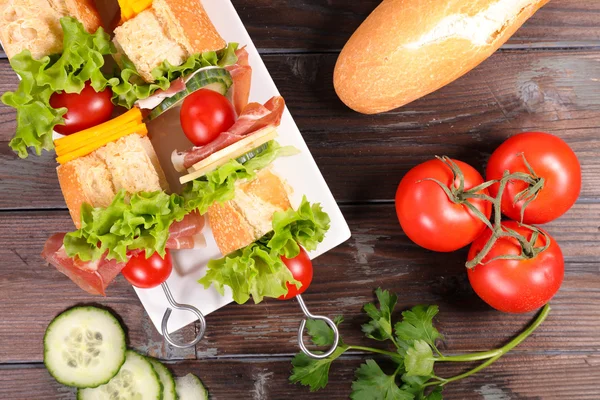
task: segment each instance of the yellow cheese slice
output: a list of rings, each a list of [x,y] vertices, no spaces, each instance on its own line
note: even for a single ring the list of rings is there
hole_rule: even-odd
[[[68,136],[63,137],[54,141],[57,153],[65,146],[80,142],[86,142],[94,138],[110,132],[118,130],[122,126],[132,121],[139,121],[141,124],[142,116],[141,111],[136,107],[113,119],[96,126],[84,130]]]
[[[87,141],[81,141],[66,145],[56,149],[56,153],[59,157],[72,152],[101,140],[103,138],[100,136],[98,137],[94,137]],[[112,132],[107,132],[101,136],[106,136],[139,126],[141,125],[141,121],[135,120],[120,126]]]
[[[139,124],[127,129],[108,135],[102,137],[97,140],[96,141],[67,154],[57,157],[56,161],[61,164],[64,164],[77,158],[87,155],[111,142],[115,141],[122,137],[132,134],[138,134],[141,136],[145,136],[148,132],[145,124]]]
[[[274,139],[277,135],[277,131],[275,127],[270,126],[264,128],[237,142],[221,150],[214,153],[205,159],[195,164],[188,169],[189,174],[180,177],[180,182],[183,184],[198,178],[218,168],[233,159],[235,159],[264,144]]]

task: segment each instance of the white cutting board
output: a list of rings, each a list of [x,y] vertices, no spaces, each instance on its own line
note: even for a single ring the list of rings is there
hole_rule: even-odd
[[[294,190],[292,201],[294,207],[299,204],[303,194],[313,203],[320,203],[331,219],[331,227],[324,241],[317,250],[310,253],[312,260],[349,239],[350,231],[344,218],[305,143],[290,113],[286,107],[279,130],[278,142],[283,145],[292,145],[301,151],[299,155],[279,158],[274,163],[275,171],[287,181]],[[177,302],[195,305],[206,316],[233,301],[228,291],[223,297],[213,288],[205,289],[196,281],[205,275],[207,261],[221,256],[208,226],[203,231],[207,240],[207,247],[202,249],[172,251],[175,267],[167,282]],[[203,4],[212,21],[223,38],[228,42],[238,42],[241,47],[245,45],[249,53],[249,61],[253,71],[250,101],[263,103],[279,93],[271,77],[230,0],[202,0]],[[153,289],[135,289],[144,307],[158,331],[161,332],[161,321],[168,304],[162,289],[158,287]],[[193,314],[183,311],[174,311],[169,320],[169,331],[173,332],[193,322],[195,318]],[[313,274],[319,279],[320,270],[316,269]],[[210,324],[206,329],[210,331]]]

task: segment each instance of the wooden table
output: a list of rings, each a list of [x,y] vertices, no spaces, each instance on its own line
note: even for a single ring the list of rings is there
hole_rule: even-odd
[[[378,116],[362,116],[344,107],[332,89],[332,71],[340,47],[380,0],[234,0],[235,6],[260,51],[352,229],[352,239],[317,260],[314,283],[304,297],[314,313],[346,316],[341,331],[348,342],[369,343],[359,331],[366,319],[361,305],[373,299],[372,289],[381,286],[399,294],[398,311],[419,303],[439,304],[441,310],[436,323],[445,336],[441,349],[451,353],[479,351],[500,345],[530,322],[532,315],[507,315],[488,308],[470,289],[464,269],[465,251],[441,255],[421,249],[407,239],[396,220],[393,200],[397,183],[409,168],[438,154],[458,158],[481,168],[496,146],[510,135],[527,130],[543,130],[559,135],[577,152],[583,168],[583,187],[580,200],[566,215],[546,228],[560,242],[567,261],[564,285],[552,303],[553,312],[543,326],[518,348],[478,375],[445,388],[446,399],[600,399],[600,2],[593,0],[554,0],[535,15],[501,50],[465,77],[435,93],[398,110]],[[6,146],[15,128],[15,112],[2,105],[0,111],[0,399],[73,399],[73,391],[55,383],[42,364],[42,336],[49,321],[63,309],[79,303],[99,303],[113,309],[127,325],[131,347],[167,361],[178,375],[192,371],[201,377],[215,399],[286,399],[290,398],[347,399],[354,371],[361,361],[358,352],[333,365],[328,388],[316,393],[288,382],[291,356],[298,351],[295,334],[301,315],[296,302],[267,301],[258,305],[229,306],[209,316],[207,336],[194,350],[177,350],[167,347],[151,324],[131,287],[120,276],[109,289],[109,298],[89,297],[53,268],[46,266],[39,256],[46,238],[54,232],[73,230],[57,181],[52,153],[20,161]],[[5,57],[0,60],[0,91],[15,90],[18,81]],[[458,373],[462,368],[445,366],[437,371],[444,377]],[[190,325],[182,334],[191,337],[196,329]]]

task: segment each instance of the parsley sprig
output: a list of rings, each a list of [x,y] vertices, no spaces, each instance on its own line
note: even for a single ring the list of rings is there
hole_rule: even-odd
[[[397,296],[386,290],[377,289],[375,293],[379,304],[369,303],[363,308],[371,320],[362,326],[362,330],[368,338],[388,343],[393,351],[347,344],[341,339],[334,353],[326,359],[314,360],[302,353],[297,354],[292,361],[293,369],[290,382],[309,386],[311,392],[326,387],[331,364],[347,351],[354,350],[379,354],[388,357],[395,365],[395,371],[389,376],[374,359],[368,359],[356,370],[350,398],[356,400],[442,400],[442,389],[447,384],[467,377],[485,368],[525,340],[546,318],[551,310],[547,304],[531,325],[525,330],[502,347],[491,351],[445,356],[437,347],[435,342],[443,337],[432,323],[439,310],[435,305],[420,305],[402,313],[402,319],[393,325],[392,314],[397,302]],[[308,320],[307,331],[315,345],[324,346],[333,345],[333,332],[322,320]],[[436,362],[471,362],[483,361],[481,364],[461,374],[447,378],[437,376],[433,370]],[[344,320],[339,316],[334,322],[338,325]]]

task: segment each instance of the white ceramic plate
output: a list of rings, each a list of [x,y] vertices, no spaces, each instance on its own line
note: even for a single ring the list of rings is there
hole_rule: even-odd
[[[278,142],[284,145],[292,145],[302,152],[298,155],[280,158],[274,162],[275,171],[293,187],[292,204],[297,207],[304,193],[311,202],[319,202],[331,218],[331,227],[323,243],[310,255],[313,259],[347,240],[351,235],[346,222],[288,110],[286,108],[279,129]],[[206,290],[196,281],[205,275],[207,261],[221,256],[208,226],[204,231],[207,241],[207,247],[203,249],[183,250],[172,252],[176,266],[167,282],[176,301],[194,305],[206,315],[232,302],[230,294],[222,296],[212,288]],[[203,0],[203,4],[212,21],[223,38],[229,42],[237,42],[242,46],[246,46],[249,53],[249,62],[253,69],[250,101],[263,103],[279,93],[237,13],[229,0]],[[159,332],[163,315],[169,304],[159,286],[154,289],[135,289],[145,309]],[[196,317],[191,313],[174,311],[169,321],[169,331],[173,332],[191,323]],[[319,277],[319,270],[315,270],[315,275]]]
[[[331,227],[325,239],[316,250],[310,253],[311,260],[344,242],[350,238],[350,230],[345,220],[287,108],[285,109],[279,130],[278,142],[283,145],[292,145],[301,151],[299,155],[277,159],[273,164],[275,171],[288,182],[294,191],[291,201],[295,208],[305,194],[311,203],[320,203],[331,219]],[[176,301],[183,304],[190,304],[196,307],[206,316],[233,301],[229,291],[222,297],[214,288],[205,289],[196,281],[205,275],[207,262],[221,256],[208,225],[203,231],[207,244],[206,248],[198,249],[173,251],[174,270],[167,282]],[[236,42],[247,48],[252,69],[252,86],[249,101],[263,103],[279,93],[271,77],[230,0],[201,0],[212,21],[223,38],[228,42]],[[151,289],[134,289],[156,328],[160,333],[162,318],[169,304],[161,288]],[[174,332],[196,320],[192,313],[174,310],[169,320],[169,332]],[[55,132],[54,139],[62,136]],[[315,275],[319,276],[319,271],[315,270]],[[162,164],[165,169],[168,165]]]

